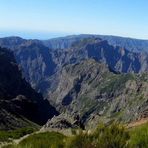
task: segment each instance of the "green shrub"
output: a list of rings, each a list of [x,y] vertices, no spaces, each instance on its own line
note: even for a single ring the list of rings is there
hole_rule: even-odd
[[[119,124],[115,123],[112,124],[106,127],[104,124],[100,124],[97,129],[93,133],[89,133],[86,131],[79,130],[74,130],[74,132],[72,136],[67,137],[62,134],[55,132],[49,132],[34,134],[30,136],[22,141],[17,145],[10,145],[4,148],[148,148],[148,123],[144,125],[130,129],[127,129],[123,126]]]
[[[5,131],[0,131],[0,142],[9,141],[11,141],[13,139],[17,139],[23,136],[31,133],[37,130],[36,128],[30,127],[24,127],[26,128],[15,129],[17,130]]]
[[[128,138],[129,140],[129,134],[127,130],[126,132],[126,129],[121,125],[119,125],[115,123],[111,125],[106,127],[106,126],[102,124],[103,125],[99,125],[94,134],[96,146],[98,148],[122,148],[126,147],[127,143]]]
[[[63,135],[59,133],[55,132],[44,132],[46,133],[41,133],[32,135],[22,141],[18,144],[17,148],[63,148],[64,146],[64,141],[66,137]]]
[[[88,133],[83,133],[83,131],[80,131],[79,134],[68,138],[66,142],[66,146],[64,147],[69,148],[95,148],[95,147],[93,143],[93,136],[86,134]]]
[[[106,126],[102,124],[100,124],[94,133],[90,134],[81,132],[79,134],[68,139],[69,141],[67,143],[67,148],[123,148],[127,146],[127,142],[129,139],[129,134],[123,126],[117,124],[113,124],[109,126]]]
[[[135,128],[131,129],[130,134],[130,138],[131,136],[129,143],[129,147],[132,148],[148,148],[148,123],[145,124]]]

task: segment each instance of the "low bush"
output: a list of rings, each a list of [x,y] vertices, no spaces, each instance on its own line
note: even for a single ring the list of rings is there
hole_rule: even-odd
[[[66,147],[69,148],[123,148],[127,146],[127,142],[129,138],[129,134],[127,130],[122,126],[117,124],[113,124],[109,126],[106,126],[102,124],[100,124],[94,133],[90,134],[81,132],[79,132],[79,134],[72,137],[68,139],[68,141]]]
[[[129,139],[129,132],[123,127],[125,126],[123,126],[115,123],[111,125],[106,127],[106,126],[102,124],[101,126],[100,124],[94,134],[96,146],[98,148],[122,148],[126,147],[128,139]]]
[[[67,137],[62,134],[55,132],[49,132],[34,134],[30,136],[22,141],[17,145],[10,145],[4,148],[148,148],[148,123],[144,125],[134,128],[130,129],[126,129],[124,126],[115,123],[108,126],[103,125],[105,124],[100,124],[96,130],[92,133],[88,133],[87,131],[77,130],[73,131],[74,135]]]
[[[65,145],[66,148],[95,148],[94,144],[93,143],[93,136],[83,132],[84,131],[79,131],[79,134],[78,135],[74,135],[74,136],[68,138]]]
[[[46,133],[41,133],[32,135],[20,142],[16,148],[63,148],[64,146],[64,141],[66,138],[67,137],[59,133],[55,132],[44,132]]]
[[[135,128],[131,129],[130,134],[129,147],[132,148],[148,148],[148,123],[145,124]]]
[[[30,127],[24,127],[26,128],[15,129],[17,130],[5,131],[0,131],[0,142],[12,141],[10,140],[14,139],[17,139],[27,134],[29,134],[37,130],[36,128]]]

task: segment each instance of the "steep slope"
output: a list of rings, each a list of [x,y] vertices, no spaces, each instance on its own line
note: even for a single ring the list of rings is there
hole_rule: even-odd
[[[134,73],[140,73],[144,72],[148,70],[148,54],[140,53],[134,53],[127,50],[118,46],[116,47],[109,45],[108,42],[97,38],[93,39],[92,38],[88,38],[74,43],[73,44],[71,48],[56,50],[52,51],[51,53],[53,61],[56,65],[56,69],[57,73],[54,73],[56,74],[50,76],[48,80],[47,78],[46,81],[49,84],[47,88],[43,93],[46,97],[49,91],[51,91],[58,86],[58,71],[60,71],[63,67],[64,66],[68,64],[75,64],[79,63],[84,60],[89,59],[94,59],[97,61],[105,63],[112,69],[112,71],[127,73],[131,72]]]
[[[10,129],[20,127],[22,127],[33,122],[39,124],[43,124],[50,118],[54,115],[58,114],[58,112],[50,105],[48,101],[44,101],[41,95],[41,94],[36,93],[26,81],[22,77],[20,70],[15,61],[14,57],[12,53],[6,49],[4,49],[0,48],[0,100],[0,129]]]
[[[75,63],[78,63],[86,59],[94,59],[97,61],[101,61],[107,64],[114,71],[127,73],[129,72],[140,73],[144,72],[148,70],[148,53],[139,52],[139,53],[129,51],[128,49],[123,48],[119,46],[111,46],[108,42],[101,39],[97,37],[88,35],[82,35],[78,36],[72,36],[65,38],[61,38],[60,41],[56,38],[54,43],[57,47],[49,46],[54,49],[50,49],[44,46],[41,41],[35,40],[26,40],[16,37],[0,39],[0,44],[10,47],[11,44],[11,49],[14,53],[16,61],[22,68],[25,78],[31,85],[34,88],[39,92],[40,92],[46,97],[49,91],[51,91],[55,87],[57,87],[57,82],[53,81],[56,75],[55,73],[61,70],[64,65]],[[65,48],[63,49],[55,49],[57,48]],[[131,43],[129,46],[132,47]]]
[[[108,42],[97,38],[87,38],[74,43],[73,44],[71,47],[71,48],[60,50],[54,50],[56,51],[52,52],[53,58],[56,64],[59,65],[63,65],[73,63],[77,63],[85,59],[94,59],[97,61],[102,61],[104,62],[112,68],[113,70],[126,73],[131,72],[140,73],[138,72],[143,72],[148,70],[148,54],[140,53],[134,53],[129,51],[124,48],[118,47],[120,46],[115,47],[108,44]]]
[[[3,47],[8,47],[13,51],[15,58],[17,62],[21,67],[25,78],[31,85],[31,86],[39,92],[43,92],[42,91],[47,89],[49,84],[47,80],[54,72],[54,70],[56,66],[52,59],[51,54],[48,48],[41,44],[41,42],[37,40],[27,40],[17,37],[9,37],[5,38],[1,38],[0,41],[0,45]]]
[[[24,44],[22,44],[15,49],[15,51],[14,51],[17,62],[22,67],[23,71],[23,73],[26,79],[32,86],[34,88],[40,92],[47,89],[48,85],[50,85],[46,79],[47,79],[54,73],[56,66],[56,65],[53,61],[51,54],[48,48],[39,43],[34,41],[31,41]]]
[[[90,124],[90,125],[100,121],[107,122],[113,120],[113,119],[124,122],[128,122],[136,120],[143,117],[143,116],[147,117],[148,105],[148,78],[147,73],[143,74],[118,74],[110,70],[105,64],[96,62],[95,60],[85,60],[77,64],[71,64],[63,67],[63,69],[57,75],[57,79],[53,79],[58,82],[57,87],[49,92],[48,97],[49,101],[59,110],[57,111],[67,114],[72,118],[79,114],[82,122],[86,125]]]

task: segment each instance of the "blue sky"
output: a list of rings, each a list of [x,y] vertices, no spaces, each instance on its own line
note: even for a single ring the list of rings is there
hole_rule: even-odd
[[[148,39],[148,0],[0,0],[0,37],[6,36],[17,35],[27,38],[35,38],[44,39],[58,36],[62,36],[72,34],[79,34],[83,33],[88,34],[99,34],[114,35],[130,37]]]

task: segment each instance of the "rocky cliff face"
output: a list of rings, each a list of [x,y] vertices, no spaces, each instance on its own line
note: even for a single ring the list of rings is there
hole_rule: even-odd
[[[116,47],[109,45],[108,42],[97,38],[93,39],[89,38],[74,43],[71,48],[66,49],[62,50],[56,50],[53,55],[54,57],[53,59],[59,58],[56,60],[58,60],[57,64],[63,65],[73,63],[77,63],[85,59],[94,59],[97,61],[101,61],[105,63],[114,70],[117,71],[126,73],[131,72],[137,73],[147,71],[148,69],[148,54],[146,53],[134,53],[129,51],[124,48],[118,47],[119,46]]]
[[[147,73],[143,74],[124,74],[116,73],[110,70],[109,69],[106,64],[99,63],[94,60],[86,60],[76,64],[68,65],[63,68],[55,81],[59,80],[57,85],[58,87],[49,92],[48,97],[50,102],[57,108],[59,112],[69,114],[73,118],[74,116],[79,115],[82,122],[86,125],[100,121],[107,122],[112,120],[116,120],[124,122],[129,122],[142,117],[146,113],[148,109],[148,80]]]
[[[0,39],[0,44],[2,47],[6,47],[11,49],[13,51],[15,58],[17,62],[20,66],[22,70],[23,74],[23,75],[27,81],[28,82],[32,85],[31,86],[39,92],[42,92],[48,88],[48,85],[50,85],[47,80],[54,72],[54,70],[56,66],[52,59],[50,51],[48,48],[41,44],[41,42],[37,40],[28,40],[22,39],[18,37],[9,37],[11,38],[6,38]]]
[[[58,114],[58,112],[50,105],[48,101],[44,101],[41,95],[41,94],[36,93],[31,87],[25,80],[22,76],[19,68],[15,61],[14,57],[12,53],[6,49],[4,49],[0,48],[0,100],[0,129],[8,129],[25,126],[25,125],[31,123],[29,122],[33,122],[39,124],[43,124],[50,118],[54,115]]]
[[[41,44],[31,41],[30,43],[24,44],[15,49],[15,55],[17,62],[22,68],[24,75],[26,79],[32,86],[32,87],[36,89],[37,91],[42,92],[47,89],[49,84],[48,83],[47,79],[54,73],[56,66],[56,65],[53,61],[53,59],[49,49]]]

